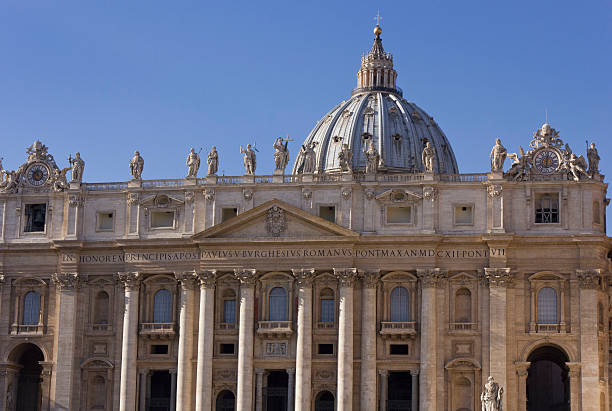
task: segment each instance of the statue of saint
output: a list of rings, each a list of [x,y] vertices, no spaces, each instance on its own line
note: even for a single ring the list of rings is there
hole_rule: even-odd
[[[74,160],[70,155],[68,161],[72,168],[72,182],[82,182],[82,180],[85,164],[84,160],[80,157],[80,153],[76,152]]]
[[[140,155],[139,151],[135,151],[134,156],[131,160],[130,163],[130,171],[132,176],[134,180],[140,180],[144,166],[144,160]]]
[[[283,139],[279,136],[275,141],[273,146],[275,150],[274,154],[275,168],[276,170],[280,170],[284,171],[289,161],[289,151],[287,146],[289,141],[286,141],[283,145]]]
[[[9,171],[3,170],[3,174],[6,175],[6,179],[0,182],[0,192],[7,193],[12,193],[16,192],[17,188],[17,172],[13,171]]]
[[[491,172],[499,171],[503,171],[504,162],[507,156],[507,151],[503,145],[501,144],[501,140],[498,138],[490,154],[491,164]]]
[[[595,148],[595,144],[596,143],[592,142],[587,150],[587,156],[589,164],[588,169],[589,173],[594,174],[599,172],[598,165],[599,165],[600,157],[599,157],[597,149]]]
[[[482,411],[502,411],[503,387],[499,386],[498,382],[495,382],[493,377],[489,376],[486,384],[480,398],[481,400]]]
[[[54,179],[53,183],[53,187],[54,191],[59,192],[69,188],[69,184],[67,182],[66,175],[69,170],[71,170],[71,166],[63,169],[55,169],[53,177]]]
[[[254,175],[256,168],[256,155],[252,148],[250,144],[247,144],[246,150],[240,145],[240,153],[244,154],[243,159],[246,175]]]
[[[427,142],[425,147],[422,153],[422,162],[424,166],[425,170],[425,172],[429,172],[430,173],[434,171],[434,161],[436,152],[434,148],[435,147],[432,147],[430,142]]]
[[[312,142],[307,145],[302,145],[301,151],[302,155],[302,166],[301,173],[313,173],[316,169],[316,153],[314,149],[316,146],[316,142]]]
[[[580,174],[585,176],[590,179],[591,177],[586,171],[587,166],[586,161],[582,155],[578,157],[576,154],[572,153],[568,162],[569,170],[573,177],[574,181],[580,181]]]
[[[366,174],[375,174],[377,171],[380,159],[380,156],[374,145],[373,141],[369,141],[367,151],[364,147],[364,153],[366,157]]]
[[[514,161],[506,175],[511,177],[515,181],[521,181],[526,179],[529,175],[529,166],[528,159],[525,155],[524,149],[519,145],[520,152],[520,156],[516,153],[511,153],[506,156]]]
[[[207,159],[208,167],[208,175],[216,175],[216,174],[218,170],[218,154],[215,146],[214,145],[211,149],[210,153],[208,155],[208,161]]]
[[[187,178],[196,178],[199,170],[200,164],[200,157],[198,152],[197,154],[193,148],[191,148],[186,161],[186,165],[188,166],[188,171]]]
[[[342,146],[342,150],[338,153],[338,157],[341,169],[344,172],[352,172],[352,159],[353,155],[352,151],[349,147],[345,142]]]

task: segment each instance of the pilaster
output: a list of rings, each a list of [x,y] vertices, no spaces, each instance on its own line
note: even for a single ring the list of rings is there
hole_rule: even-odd
[[[581,363],[577,362],[566,362],[566,365],[569,369],[568,375],[570,380],[570,407],[571,411],[581,411],[580,384]]]
[[[531,362],[515,362],[516,372],[517,376],[518,390],[518,411],[526,411],[527,400],[526,391],[526,382],[528,374],[528,370],[530,366]]]

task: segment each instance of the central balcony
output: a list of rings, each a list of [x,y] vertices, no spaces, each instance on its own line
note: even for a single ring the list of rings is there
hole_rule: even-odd
[[[293,333],[292,328],[292,321],[259,321],[258,323],[257,334],[271,338],[288,338]]]
[[[383,338],[396,339],[404,339],[413,338],[416,334],[416,322],[381,322],[381,327],[380,334]]]
[[[41,324],[30,325],[18,324],[13,324],[11,327],[11,335],[21,335],[28,336],[43,335],[44,331],[44,326]]]
[[[174,322],[170,323],[140,323],[140,335],[146,338],[155,339],[172,339],[175,335],[175,323]]]

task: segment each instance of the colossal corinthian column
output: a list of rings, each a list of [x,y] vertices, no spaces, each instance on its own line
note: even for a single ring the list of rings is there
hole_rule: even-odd
[[[141,274],[136,272],[126,272],[122,273],[118,273],[117,278],[125,286],[124,303],[124,309],[121,364],[120,400],[119,411],[134,411],[136,408],[136,390],[137,370],[136,359],[137,355],[138,329],[138,315],[139,293]]]
[[[311,370],[312,348],[312,283],[315,269],[295,269],[292,270],[297,282],[298,290],[297,336],[295,380],[295,411],[311,411]]]
[[[200,290],[199,322],[198,331],[198,349],[196,379],[196,411],[210,411],[212,406],[211,395],[212,397],[212,387],[213,369],[212,365],[213,355],[213,333],[209,331],[214,329],[214,296],[216,276],[216,270],[205,270],[199,274]]]
[[[339,321],[338,344],[337,398],[337,411],[351,411],[353,400],[353,286],[354,282],[357,277],[357,269],[353,268],[345,269],[334,269],[334,273],[339,281]]]
[[[240,282],[240,306],[239,333],[238,366],[237,401],[236,410],[251,410],[253,407],[253,353],[254,291],[256,280],[256,270],[252,269],[235,269],[235,276]]]
[[[362,285],[362,314],[361,363],[361,410],[372,410],[376,409],[376,386],[375,382],[377,377],[376,372],[377,365],[376,360],[376,296],[379,271],[368,271],[363,274]]]
[[[193,303],[195,283],[196,276],[194,272],[174,273],[180,284],[179,330],[177,373],[177,379],[176,410],[188,410],[192,409],[192,359],[193,337]]]

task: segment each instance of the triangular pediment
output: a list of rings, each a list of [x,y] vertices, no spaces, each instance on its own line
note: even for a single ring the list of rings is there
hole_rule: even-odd
[[[414,202],[418,201],[422,199],[422,195],[403,189],[391,189],[379,194],[375,197],[376,200],[385,203],[403,203]]]
[[[217,238],[228,238],[245,239],[264,238],[281,240],[295,238],[340,237],[350,238],[359,237],[358,233],[321,218],[277,199],[272,199],[248,211],[196,234],[192,237],[194,241]]]

